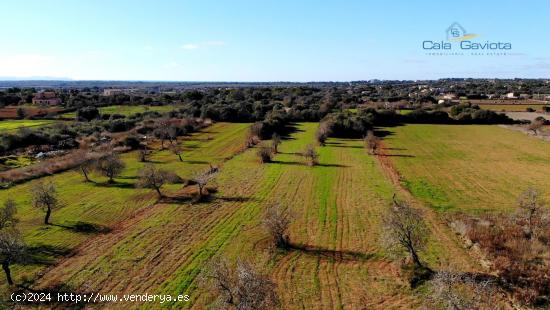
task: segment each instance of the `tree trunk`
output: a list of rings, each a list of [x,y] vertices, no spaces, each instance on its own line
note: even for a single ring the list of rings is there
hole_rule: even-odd
[[[180,162],[183,162],[182,158],[180,154],[178,154],[178,155]]]
[[[7,260],[2,263],[2,267],[5,273],[7,280],[7,281],[9,285],[13,285],[14,284],[11,276],[11,272],[9,267],[9,263]]]
[[[49,223],[49,219],[51,214],[51,209],[49,206],[46,211],[46,213],[44,223],[47,225],[51,224]]]
[[[159,187],[155,187],[155,189],[157,192],[160,198],[161,197],[163,196],[161,192]]]
[[[418,256],[418,255],[414,249],[410,249],[410,254],[413,261],[417,266],[418,267],[423,267],[423,265],[420,260]]]
[[[86,182],[89,182],[90,180],[88,176],[87,172],[85,168],[81,168],[81,170],[85,178]]]

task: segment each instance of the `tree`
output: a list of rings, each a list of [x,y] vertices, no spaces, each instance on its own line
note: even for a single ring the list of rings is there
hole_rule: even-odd
[[[90,121],[94,119],[98,119],[100,116],[99,108],[98,110],[97,107],[93,106],[87,106],[81,108],[77,110],[76,117],[77,120],[82,121]]]
[[[495,308],[495,294],[493,284],[488,280],[478,280],[471,276],[448,271],[440,271],[436,273],[431,281],[432,287],[432,296],[427,300],[432,308],[435,304],[438,308],[453,310]]]
[[[271,162],[273,153],[272,152],[272,148],[270,147],[265,146],[262,146],[258,147],[256,154],[260,160],[261,163],[266,163]]]
[[[288,233],[287,231],[292,219],[292,217],[288,210],[284,209],[279,205],[273,205],[268,207],[264,216],[262,223],[265,228],[269,234],[275,247],[286,249],[290,244]]]
[[[199,201],[203,196],[203,189],[209,182],[215,178],[219,171],[220,170],[216,167],[212,167],[212,166],[207,170],[202,172],[195,175],[193,179],[196,183],[198,187]]]
[[[374,134],[373,132],[369,130],[367,133],[367,134],[364,139],[364,144],[366,149],[367,148],[369,154],[374,155],[375,155],[378,147],[378,139]]]
[[[59,206],[59,201],[57,196],[57,192],[54,184],[50,182],[46,183],[39,181],[31,188],[32,198],[32,203],[35,208],[40,208],[46,212],[44,222],[44,224],[49,225],[49,220],[51,213],[53,209]]]
[[[163,185],[168,181],[170,175],[168,171],[162,169],[158,169],[152,164],[148,164],[138,172],[139,179],[136,185],[141,188],[149,188],[153,189],[157,192],[159,197],[162,197],[163,195],[160,190]]]
[[[327,139],[330,133],[330,124],[327,122],[322,122],[316,132],[316,136],[315,136],[317,141],[320,146],[325,146],[326,142]]]
[[[97,156],[93,156],[89,153],[84,152],[80,155],[84,157],[84,158],[78,168],[79,172],[84,176],[86,182],[90,182],[89,173],[96,168],[97,162]]]
[[[15,228],[11,227],[0,230],[0,258],[3,270],[6,276],[7,281],[10,286],[14,284],[11,274],[10,265],[22,259],[25,249],[25,245],[23,240],[21,236]]]
[[[236,265],[231,265],[224,259],[218,259],[212,263],[203,276],[203,280],[217,296],[217,304],[215,308],[232,309],[274,309],[279,306],[279,300],[276,291],[276,284],[267,276],[256,271],[249,263],[238,261]]]
[[[533,131],[534,135],[538,135],[538,131],[542,129],[545,123],[545,122],[544,118],[540,117],[542,118],[537,118],[531,121],[531,122],[528,126],[528,130],[529,130]]]
[[[125,164],[116,153],[112,153],[99,159],[98,163],[95,168],[103,175],[109,178],[108,183],[114,183],[114,177],[119,176],[122,171],[125,167]]]
[[[278,152],[278,148],[282,141],[281,140],[281,136],[276,133],[275,132],[272,136],[272,152],[275,154],[279,153]]]
[[[384,230],[382,242],[393,253],[398,254],[405,250],[409,255],[416,266],[421,268],[424,267],[419,257],[419,252],[425,248],[429,231],[421,215],[417,210],[410,207],[408,203],[404,201],[397,201],[394,194],[393,203],[393,207],[389,209],[383,218]]]
[[[149,152],[146,146],[144,146],[138,150],[138,160],[141,162],[147,162],[147,157],[149,154]]]
[[[545,202],[541,198],[538,190],[530,187],[521,194],[518,199],[518,205],[522,212],[522,216],[527,224],[527,229],[526,236],[530,239],[537,233],[540,228],[544,227],[546,213],[544,208]]]
[[[26,114],[26,112],[24,108],[20,107],[18,109],[17,107],[16,113],[16,117],[19,119],[21,119],[25,118]]]
[[[310,144],[311,145],[307,145],[306,148],[302,154],[304,157],[306,161],[309,166],[313,166],[318,164],[318,157],[319,157],[316,151],[314,146]]]
[[[17,223],[17,219],[15,217],[16,212],[17,214],[17,210],[15,201],[10,198],[8,198],[4,203],[3,207],[0,208],[0,230],[4,229],[5,228],[12,227]]]
[[[170,150],[177,156],[178,156],[180,162],[183,162],[182,155],[181,155],[183,151],[182,147],[177,144],[171,144],[170,146]]]

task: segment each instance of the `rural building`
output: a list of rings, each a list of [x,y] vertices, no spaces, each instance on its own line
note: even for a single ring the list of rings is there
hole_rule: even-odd
[[[517,99],[518,97],[518,95],[516,93],[512,92],[508,93],[505,96],[506,99]]]
[[[447,100],[455,100],[457,99],[457,95],[453,93],[447,93],[442,96],[442,99]]]
[[[104,89],[103,94],[103,95],[108,96],[119,94],[123,94],[125,91],[122,89]]]
[[[57,97],[57,95],[53,92],[41,92],[36,94],[32,100],[33,105],[34,104],[49,105],[57,105],[62,103],[61,99]]]

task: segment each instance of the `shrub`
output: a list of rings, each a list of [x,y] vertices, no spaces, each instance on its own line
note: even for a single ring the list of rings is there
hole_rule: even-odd
[[[315,148],[314,146],[310,144],[309,146],[308,144],[302,154],[305,159],[307,164],[310,166],[314,166],[318,164],[318,158],[319,156],[315,150]]]
[[[271,147],[263,146],[259,146],[256,152],[256,153],[261,163],[268,163],[272,161],[272,155],[273,155]]]

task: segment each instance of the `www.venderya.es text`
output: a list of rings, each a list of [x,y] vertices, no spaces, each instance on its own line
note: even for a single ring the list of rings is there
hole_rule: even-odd
[[[105,294],[89,293],[85,294],[69,293],[14,293],[10,295],[13,302],[30,303],[83,303],[113,303],[118,302],[122,303],[126,302],[133,303],[160,303],[187,302],[191,299],[189,295],[185,295],[151,294],[147,293],[143,294]]]

